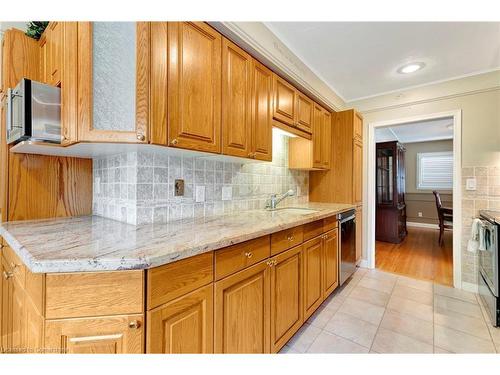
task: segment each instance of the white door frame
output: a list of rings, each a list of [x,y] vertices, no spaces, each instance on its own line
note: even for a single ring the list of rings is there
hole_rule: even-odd
[[[461,129],[462,110],[451,111],[422,115],[391,120],[368,123],[368,146],[367,169],[368,173],[367,190],[367,226],[365,234],[367,241],[367,254],[366,265],[370,268],[375,268],[375,186],[376,182],[375,157],[376,150],[375,145],[375,129],[377,128],[439,118],[452,117],[454,125],[453,130],[453,149],[454,161],[453,165],[454,171],[453,188],[453,281],[455,288],[462,288],[461,277],[461,228],[462,224],[461,205],[462,192],[461,191],[461,148],[462,144],[461,137],[462,132]]]

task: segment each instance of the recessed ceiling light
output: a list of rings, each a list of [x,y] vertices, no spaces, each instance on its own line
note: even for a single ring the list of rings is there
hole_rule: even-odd
[[[407,64],[398,69],[397,72],[401,74],[406,74],[413,73],[425,67],[425,63],[421,62],[417,62],[413,63]]]

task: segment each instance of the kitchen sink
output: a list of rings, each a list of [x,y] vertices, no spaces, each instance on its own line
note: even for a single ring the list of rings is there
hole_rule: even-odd
[[[281,207],[283,208],[269,209],[266,211],[275,212],[282,212],[294,214],[305,215],[313,213],[320,212],[317,210],[308,208],[292,207]]]

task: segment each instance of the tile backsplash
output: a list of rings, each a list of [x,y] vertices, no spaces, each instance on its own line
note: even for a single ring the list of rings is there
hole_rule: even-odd
[[[462,281],[473,284],[477,284],[478,270],[478,254],[467,251],[467,243],[471,235],[471,230],[473,218],[478,217],[480,210],[487,209],[500,211],[500,165],[492,165],[490,166],[462,167],[462,171],[462,252]],[[466,190],[466,180],[469,178],[476,178],[476,190],[470,191]]]
[[[307,171],[288,170],[288,137],[273,133],[273,161],[244,163],[228,158],[205,156],[201,157],[189,155],[174,156],[159,152],[139,151],[93,159],[93,214],[133,224],[160,223],[182,219],[216,215],[238,211],[264,208],[266,200],[273,193],[281,194],[292,188],[297,194],[293,197],[286,199],[291,203],[308,202],[309,176]],[[184,196],[174,196],[174,179],[184,179]],[[195,193],[197,186],[205,189],[205,201],[195,202]],[[231,192],[231,200],[222,200],[222,188]]]

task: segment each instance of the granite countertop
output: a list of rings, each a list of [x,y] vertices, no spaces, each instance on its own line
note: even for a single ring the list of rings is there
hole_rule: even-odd
[[[327,217],[354,208],[351,204],[307,203],[293,206],[318,210],[307,214],[300,214],[296,212],[255,210],[232,214],[172,222],[166,224],[132,225],[96,216],[88,216],[1,223],[0,234],[33,273],[50,273],[129,270],[134,269],[147,269],[199,254],[217,249]]]
[[[500,225],[500,211],[488,210],[480,210],[480,214],[484,213],[485,214],[491,218],[498,224]]]

